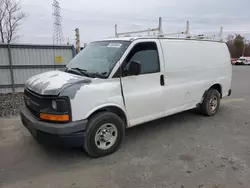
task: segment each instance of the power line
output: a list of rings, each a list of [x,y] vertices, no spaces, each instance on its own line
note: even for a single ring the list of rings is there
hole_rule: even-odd
[[[53,40],[53,44],[62,44],[63,42],[62,24],[62,18],[60,14],[61,12],[61,10],[59,2],[57,0],[53,0],[52,9],[53,7],[53,15],[52,13],[54,24],[54,29]]]

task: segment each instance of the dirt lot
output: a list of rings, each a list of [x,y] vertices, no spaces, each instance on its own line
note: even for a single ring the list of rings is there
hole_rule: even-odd
[[[80,150],[68,150],[45,148],[37,144],[22,125],[19,118],[0,119],[0,188],[7,188],[34,188],[77,188],[94,188],[98,187],[105,188],[136,188],[140,187],[147,188],[233,188],[250,187],[250,67],[234,67],[233,74],[233,92],[232,96],[223,100],[219,113],[213,117],[204,117],[192,111],[182,113],[129,129],[121,149],[112,155],[98,159],[92,159]]]

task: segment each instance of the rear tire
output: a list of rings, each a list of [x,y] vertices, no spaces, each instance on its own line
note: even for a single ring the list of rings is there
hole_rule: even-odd
[[[120,117],[113,113],[109,112],[101,112],[89,118],[89,122],[87,127],[86,134],[84,141],[84,148],[87,153],[92,157],[96,158],[104,156],[110,154],[114,152],[118,149],[120,145],[123,140],[125,133],[125,123]]]
[[[220,106],[220,93],[215,89],[209,89],[206,93],[203,100],[202,104],[200,106],[200,110],[203,115],[207,116],[211,116],[215,115],[218,111]]]

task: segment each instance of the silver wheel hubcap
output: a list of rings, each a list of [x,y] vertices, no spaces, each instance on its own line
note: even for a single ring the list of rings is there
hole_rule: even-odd
[[[108,123],[103,125],[98,129],[98,130],[95,135],[95,143],[98,148],[104,150],[106,150],[112,147],[116,141],[118,134],[118,133],[117,129],[115,125],[110,123]]]
[[[210,111],[213,112],[216,110],[218,104],[218,100],[216,96],[214,95],[213,95],[210,100],[209,104],[210,108]]]

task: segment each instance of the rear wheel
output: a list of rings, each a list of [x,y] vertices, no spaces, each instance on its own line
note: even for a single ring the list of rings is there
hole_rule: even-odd
[[[220,93],[215,89],[209,89],[205,95],[205,96],[201,105],[200,104],[200,109],[203,114],[207,116],[212,116],[216,114],[219,109],[220,105]]]
[[[87,153],[92,157],[101,157],[112,153],[116,151],[119,147],[124,137],[125,131],[125,126],[124,122],[120,117],[113,113],[109,112],[102,112],[97,114],[90,118],[87,128],[86,134],[84,142],[84,148]]]

